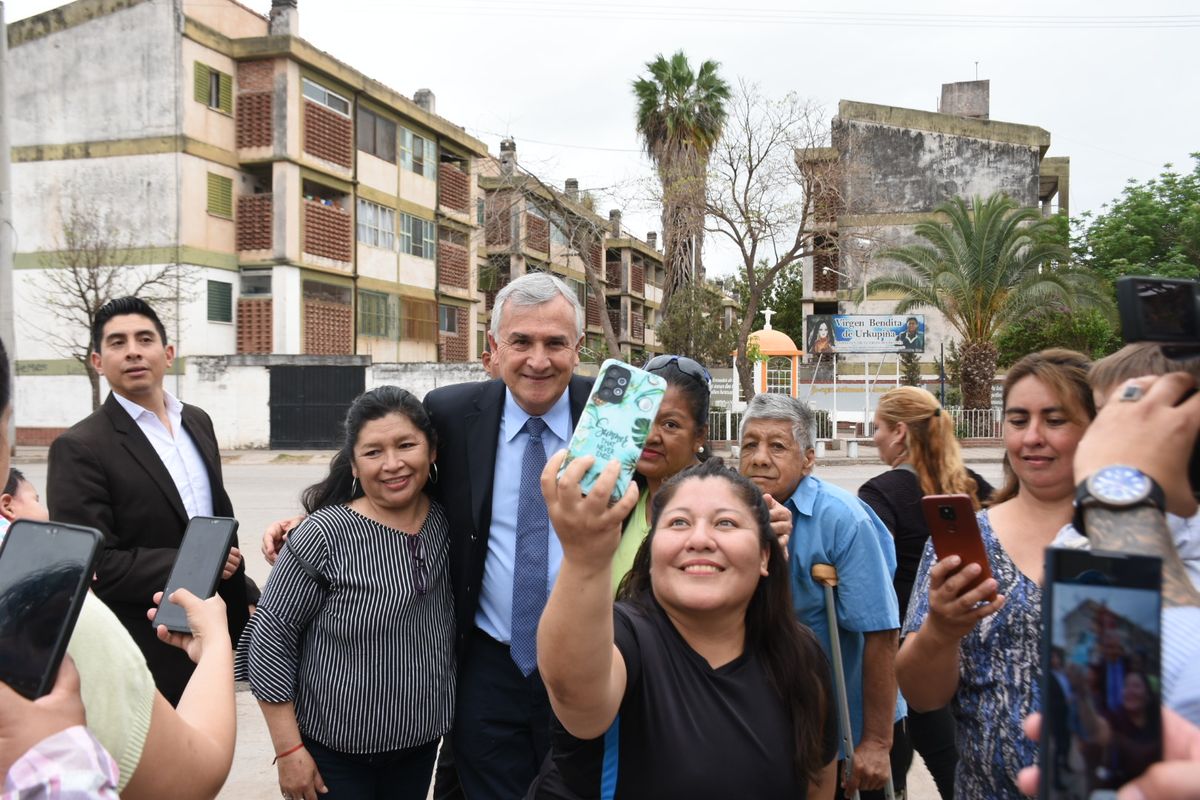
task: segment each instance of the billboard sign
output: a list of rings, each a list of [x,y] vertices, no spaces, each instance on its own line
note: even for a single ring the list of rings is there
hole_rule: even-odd
[[[924,315],[809,315],[806,320],[805,352],[809,354],[832,353],[924,353],[925,333]]]

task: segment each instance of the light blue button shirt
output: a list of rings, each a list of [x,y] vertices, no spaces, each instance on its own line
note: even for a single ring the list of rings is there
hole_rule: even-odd
[[[504,409],[499,429],[492,499],[492,513],[479,608],[474,623],[485,633],[500,642],[509,643],[511,639],[512,598],[516,541],[516,525],[522,463],[528,437],[523,428],[530,415],[517,404],[510,391],[506,389]],[[549,429],[541,436],[547,458],[566,446],[571,434],[571,420],[569,392],[565,391],[550,411],[542,416]],[[562,547],[551,524],[549,541],[547,591],[554,585],[562,559]]]

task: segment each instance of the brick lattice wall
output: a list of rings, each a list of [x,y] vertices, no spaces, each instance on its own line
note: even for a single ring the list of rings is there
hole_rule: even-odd
[[[469,288],[469,276],[468,253],[467,248],[443,239],[439,243],[437,254],[437,261],[439,272],[439,278],[442,285],[464,289]]]
[[[590,264],[593,270],[600,273],[604,266],[604,249],[599,243],[593,242],[590,249]]]
[[[306,99],[304,103],[304,151],[313,156],[349,169],[352,165],[352,151],[353,145],[351,120],[312,101]]]
[[[465,333],[468,323],[468,317],[467,310],[462,308],[455,308],[457,334],[439,333],[439,357],[442,362],[466,362],[469,357],[468,339]]]
[[[353,347],[353,320],[351,306],[342,304],[306,299],[304,303],[305,315],[304,346],[304,354],[325,355],[351,354]]]
[[[607,261],[606,267],[606,280],[610,288],[617,288],[621,286],[620,274],[622,266],[622,261],[618,258]]]
[[[620,309],[609,308],[608,311],[609,320],[616,335],[621,339],[624,332],[621,323],[621,314]]]
[[[352,229],[351,216],[347,211],[306,199],[304,203],[304,242],[303,251],[308,254],[344,262],[350,262],[352,258]]]
[[[269,147],[272,143],[273,133],[273,92],[246,92],[239,94],[236,112],[237,148]]]
[[[272,231],[273,227],[272,213],[273,196],[268,193],[265,194],[243,195],[238,198],[236,229],[237,251],[272,249],[273,241]]]
[[[272,60],[245,61],[238,64],[237,75],[238,89],[239,93],[266,91],[272,90],[274,81],[273,73],[274,69]]]
[[[273,350],[273,309],[272,300],[268,298],[256,299],[238,299],[237,314],[237,354],[270,354]]]
[[[547,221],[527,213],[526,218],[526,244],[531,250],[549,253],[549,226]]]
[[[468,175],[463,171],[451,163],[440,163],[439,168],[439,195],[441,204],[446,207],[464,213],[468,213],[470,206],[470,188]]]
[[[631,312],[631,338],[637,343],[643,342],[645,332],[643,314],[636,312]]]
[[[813,291],[818,292],[836,292],[839,287],[839,275],[833,272],[826,273],[823,268],[837,269],[837,256],[836,251],[833,247],[819,245],[813,257]]]
[[[15,431],[15,444],[19,446],[49,446],[60,435],[68,430],[68,428],[38,427],[17,427]]]
[[[589,291],[585,305],[586,313],[586,325],[590,325],[601,326],[600,309],[600,305],[596,297]]]
[[[630,292],[637,294],[644,294],[644,287],[645,269],[643,265],[639,263],[631,263],[630,284]]]

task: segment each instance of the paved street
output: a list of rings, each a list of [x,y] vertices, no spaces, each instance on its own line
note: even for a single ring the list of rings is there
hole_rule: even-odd
[[[244,547],[248,573],[262,585],[270,569],[260,554],[257,542],[268,522],[290,516],[299,509],[299,492],[325,474],[326,455],[253,453],[230,454],[224,467],[226,485],[240,521],[239,537]],[[238,739],[233,769],[219,800],[273,800],[279,797],[275,768],[271,765],[272,749],[265,725],[256,704],[248,691],[238,691]],[[874,451],[864,448],[864,458],[854,463],[846,463],[846,459],[832,456],[817,467],[817,475],[854,492],[861,483],[884,470],[881,464],[868,462]],[[994,484],[1000,481],[999,448],[981,448],[966,451],[973,468]],[[936,790],[918,759],[909,777],[911,800],[937,800]],[[45,485],[45,457],[34,450],[18,455],[18,467],[42,490]]]

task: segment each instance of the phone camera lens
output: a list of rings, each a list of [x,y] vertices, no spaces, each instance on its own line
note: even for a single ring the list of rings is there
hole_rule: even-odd
[[[624,394],[624,390],[620,388],[615,388],[612,392],[614,396],[619,397],[623,395]]]
[[[628,382],[626,378],[622,377],[617,379],[617,385],[621,386],[625,386]]]
[[[939,506],[939,517],[944,520],[950,521],[956,519],[956,515],[952,506]]]

